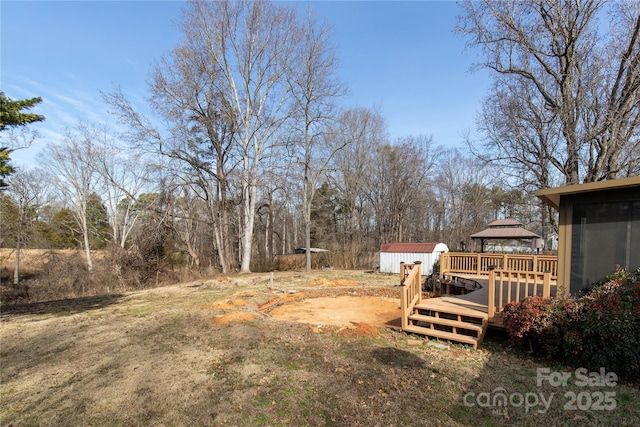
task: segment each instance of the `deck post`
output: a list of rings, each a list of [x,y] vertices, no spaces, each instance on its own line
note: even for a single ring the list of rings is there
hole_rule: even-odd
[[[399,267],[400,273],[400,284],[403,284],[404,282],[405,277],[404,262],[401,262],[400,265],[400,269]]]
[[[401,299],[401,309],[402,313],[401,320],[401,325],[402,329],[405,329],[408,325],[408,318],[409,314],[408,309],[408,302],[407,287],[403,286],[400,293]]]
[[[494,318],[495,312],[495,266],[489,266],[488,291],[488,319],[490,320]]]
[[[417,268],[417,271],[415,280],[415,284],[414,284],[416,288],[415,291],[416,292],[418,297],[417,300],[416,304],[421,304],[422,302],[422,284],[421,277],[422,279],[421,268],[421,264],[420,262],[416,262],[415,268]]]
[[[401,261],[400,266],[400,280],[401,290],[400,294],[401,300],[401,308],[402,314],[401,321],[401,325],[404,330],[408,324],[408,302],[407,287],[405,281],[406,277],[405,270],[405,263]]]
[[[545,298],[549,298],[550,296],[550,292],[551,274],[548,270],[543,273],[543,297]]]
[[[439,273],[441,276],[443,275],[450,270],[451,270],[451,259],[449,254],[445,252],[440,255],[440,269]]]

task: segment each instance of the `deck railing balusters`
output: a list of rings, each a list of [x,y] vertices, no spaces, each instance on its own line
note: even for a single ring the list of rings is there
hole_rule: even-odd
[[[465,253],[450,252],[441,254],[440,259],[441,268],[440,275],[458,273],[484,275],[489,275],[489,267],[493,265],[496,269],[514,271],[541,273],[545,271],[550,271],[552,280],[557,279],[557,257],[548,255],[521,255],[499,254],[473,253]]]

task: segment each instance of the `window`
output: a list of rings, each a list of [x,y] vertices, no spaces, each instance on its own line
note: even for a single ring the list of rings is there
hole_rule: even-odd
[[[591,288],[599,280],[614,270],[618,265],[631,270],[640,269],[640,199],[629,201],[605,201],[574,203],[573,209],[571,245],[571,269],[570,290],[571,294],[577,294]]]

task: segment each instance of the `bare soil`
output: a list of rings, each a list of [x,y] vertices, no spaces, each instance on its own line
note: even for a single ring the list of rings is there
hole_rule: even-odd
[[[281,305],[268,313],[273,317],[281,320],[311,324],[320,327],[327,325],[342,327],[349,327],[353,325],[365,323],[377,326],[400,326],[400,309],[398,299],[379,297],[355,296],[337,296],[335,297],[328,297],[310,298]]]
[[[430,340],[403,333],[393,326],[399,317],[397,277],[353,271],[322,271],[309,274],[299,272],[222,276],[201,281],[129,293],[2,307],[0,313],[0,426],[156,425],[253,426],[265,425],[406,426],[544,425],[637,425],[640,418],[640,392],[637,385],[620,382],[615,388],[615,410],[564,410],[564,392],[596,392],[570,385],[562,389],[536,386],[536,369],[544,366],[554,371],[570,369],[523,356],[502,345],[502,335],[489,336],[478,350],[459,345],[433,346]],[[498,388],[520,393],[555,393],[556,399],[546,413],[514,406],[497,413],[492,407],[466,406],[464,398],[468,393],[490,393]]]

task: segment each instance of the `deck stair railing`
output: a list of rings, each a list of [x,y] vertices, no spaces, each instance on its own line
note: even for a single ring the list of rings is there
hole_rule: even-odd
[[[400,263],[400,275],[402,288],[401,293],[402,327],[404,330],[408,325],[408,317],[410,313],[413,313],[415,306],[420,304],[422,301],[421,263],[410,264]]]
[[[473,345],[475,349],[481,342],[488,326],[486,312],[469,309],[467,304],[442,304],[440,298],[429,298],[422,300],[422,287],[421,268],[420,264],[406,264],[402,263],[400,269],[401,293],[402,329],[407,332],[424,335],[433,339],[443,339]]]

